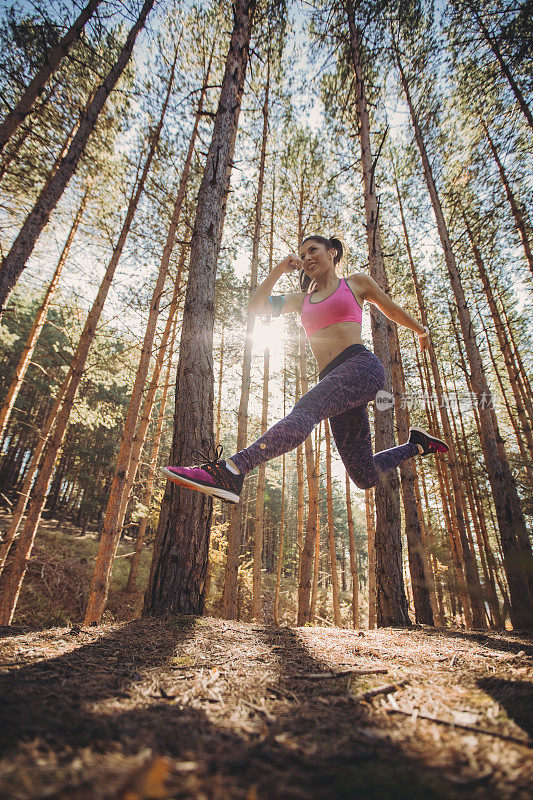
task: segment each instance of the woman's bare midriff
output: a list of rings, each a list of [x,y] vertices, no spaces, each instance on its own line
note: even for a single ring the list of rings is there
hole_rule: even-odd
[[[319,371],[321,371],[335,358],[344,350],[351,345],[356,344],[363,344],[361,337],[361,325],[356,322],[339,322],[321,329],[312,334],[309,340],[310,347],[318,363]]]

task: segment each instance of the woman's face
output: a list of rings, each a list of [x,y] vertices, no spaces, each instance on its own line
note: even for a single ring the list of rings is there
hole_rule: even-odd
[[[335,249],[328,250],[325,245],[311,238],[303,243],[300,252],[300,257],[303,262],[303,268],[306,273],[311,279],[315,279],[319,276],[323,276],[334,267],[333,260],[336,255]]]

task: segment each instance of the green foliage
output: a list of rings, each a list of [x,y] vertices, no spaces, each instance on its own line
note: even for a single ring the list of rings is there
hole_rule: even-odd
[[[9,203],[26,205],[36,197],[58,156],[70,142],[80,118],[110,66],[115,61],[122,46],[116,34],[120,35],[120,28],[104,30],[93,19],[73,44],[31,112],[6,148],[2,191],[9,196]],[[16,105],[20,95],[52,49],[65,33],[64,20],[54,18],[54,10],[47,4],[35,4],[33,12],[16,5],[10,7],[0,25],[0,114],[1,118]],[[132,87],[133,68],[130,64],[124,72],[116,89],[100,115],[94,133],[90,138],[77,172],[77,177],[97,176],[109,169],[110,157],[118,133],[127,126],[129,102],[128,90]],[[76,16],[80,11],[74,6],[71,13]]]

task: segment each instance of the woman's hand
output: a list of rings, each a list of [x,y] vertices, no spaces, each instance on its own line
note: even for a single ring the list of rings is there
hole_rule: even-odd
[[[293,252],[280,262],[280,263],[276,265],[276,270],[282,273],[291,273],[302,268],[303,268],[303,261],[296,256]]]

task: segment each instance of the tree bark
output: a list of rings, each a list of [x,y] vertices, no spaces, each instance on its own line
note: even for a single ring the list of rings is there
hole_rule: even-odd
[[[473,623],[472,605],[477,605],[480,621],[477,625],[482,626],[483,610],[479,580],[468,585],[465,577],[463,567],[465,563],[465,549],[470,560],[472,572],[477,575],[477,568],[472,556],[468,542],[463,501],[461,490],[461,478],[459,474],[452,431],[446,406],[442,403],[441,419],[445,437],[450,447],[446,463],[445,456],[436,456],[437,477],[439,486],[439,491],[446,523],[453,566],[450,570],[453,576],[454,588],[459,595],[467,627],[472,627]],[[426,401],[426,412],[429,423],[429,431],[433,436],[441,437],[436,408],[430,398],[444,396],[439,368],[431,339],[427,350],[430,352],[431,372],[426,357],[422,368],[418,352],[416,357],[421,384]],[[422,320],[426,319],[425,305],[423,305]],[[436,390],[434,394],[431,379],[433,375]],[[450,475],[453,484],[450,488]]]
[[[73,240],[78,228],[88,197],[90,189],[88,188],[84,193],[56,267],[42,303],[38,311],[17,365],[6,398],[0,411],[0,439],[2,439],[12,410],[23,382],[39,337],[46,320],[47,313],[56,289]]]
[[[140,179],[134,186],[123,226],[98,292],[87,318],[66,378],[42,432],[40,441],[25,479],[24,486],[6,538],[6,545],[12,542],[20,524],[28,500],[28,496],[36,471],[40,467],[34,490],[34,494],[23,531],[18,541],[15,556],[11,564],[8,577],[3,572],[0,584],[3,594],[0,610],[0,624],[10,625],[27,567],[56,459],[62,443],[87,358],[105,302],[139,202],[159,138],[165,112],[152,138],[150,148]],[[50,439],[48,439],[54,425],[54,429]],[[47,451],[42,455],[45,446]]]
[[[422,538],[421,524],[418,515],[418,510],[414,488],[414,462],[410,460],[400,465],[401,488],[405,521],[405,526],[408,549],[408,561],[416,623],[433,625],[436,606],[432,574],[427,553]],[[397,329],[394,331],[395,347],[391,358],[392,379],[394,388],[398,441],[408,441],[410,422],[408,409],[402,400],[406,395],[406,388]]]
[[[472,467],[470,454],[468,448],[466,435],[460,403],[457,403],[457,414],[461,430],[461,437],[458,433],[454,415],[452,417],[455,433],[455,440],[463,445],[458,449],[460,458],[462,462],[463,482],[469,505],[470,513],[476,534],[476,538],[485,582],[485,592],[493,617],[500,628],[503,624],[501,617],[494,579],[484,546],[479,509],[474,499],[473,486],[475,482]],[[457,397],[457,387],[454,375],[453,377],[454,389]]]
[[[330,432],[329,421],[324,419],[326,446],[326,464],[327,498],[328,532],[328,538],[331,566],[332,592],[332,600],[335,626],[342,627],[342,622],[340,610],[339,583],[337,564],[337,559],[333,512],[333,501],[331,467],[331,436]]]
[[[483,129],[492,154],[497,165],[500,176],[511,210],[519,236],[531,274],[533,275],[533,254],[527,231],[523,213],[515,197],[506,174],[504,167],[499,156],[498,151],[490,135],[487,127],[483,119],[479,119]]]
[[[255,507],[254,536],[252,578],[252,617],[259,622],[262,618],[262,595],[261,578],[263,547],[264,506],[266,483],[266,463],[259,465],[257,491]],[[262,436],[267,430],[268,408],[269,364],[269,346],[264,349],[264,364],[261,433]]]
[[[254,226],[249,294],[250,297],[257,287],[258,275],[262,209],[265,178],[266,150],[268,131],[270,68],[270,60],[267,62],[267,79],[262,110],[263,122],[257,192],[254,214]],[[236,615],[237,583],[239,553],[241,538],[241,509],[237,506],[230,510],[228,529],[228,543],[223,595],[223,617],[232,620]],[[247,428],[253,336],[256,315],[248,310],[244,352],[243,356],[241,389],[238,414],[237,439],[237,452],[245,448],[247,443]]]
[[[453,444],[453,438],[448,411],[445,403],[439,403],[440,416],[445,438],[450,448],[446,461],[452,481],[454,500],[450,517],[450,541],[454,540],[453,529],[457,531],[464,554],[466,546],[466,559],[470,564],[470,577],[475,576],[476,572],[473,557],[468,546],[461,494],[461,483],[457,468],[456,456]],[[476,587],[480,588],[479,580],[470,580],[468,584],[464,581],[461,564],[456,556],[456,574],[461,590],[467,620],[470,621],[470,610],[468,606],[467,590],[469,590],[472,609],[472,622],[476,628],[483,627],[484,613],[480,598],[476,598]],[[426,326],[429,322],[425,303],[411,249],[398,182],[395,175],[395,185],[406,250],[422,322]],[[440,398],[444,396],[437,357],[431,337],[428,343],[428,354],[437,397]],[[427,395],[432,396],[427,358],[424,360],[427,384]],[[429,428],[436,437],[440,435],[435,413]],[[437,456],[440,482],[442,483],[442,468],[444,456]],[[420,371],[422,387],[424,382]]]
[[[126,591],[134,592],[136,588],[140,557],[143,548],[149,517],[149,513],[156,473],[156,468],[160,445],[170,382],[170,376],[174,351],[177,323],[177,318],[175,315],[168,356],[168,360],[158,416],[148,471],[147,481],[142,500],[142,504],[146,509],[146,513],[140,521],[134,554],[131,562]]]
[[[318,595],[320,564],[320,519],[318,499],[318,490],[320,479],[320,456],[321,434],[322,423],[321,421],[315,430],[314,457],[315,469],[314,467],[313,477],[316,481],[317,491],[316,518],[316,523],[314,547],[312,565],[313,570],[309,618],[309,623],[314,623],[316,615],[316,611]]]
[[[296,518],[297,526],[296,537],[297,555],[298,559],[297,566],[297,580],[299,586],[301,574],[301,565],[303,550],[304,512],[304,468],[303,445],[299,444],[296,449],[297,494],[297,509]],[[299,366],[297,365],[296,369],[295,392],[295,401],[296,403],[301,395]]]
[[[472,321],[470,316],[461,278],[455,259],[419,124],[412,102],[406,78],[397,54],[396,56],[404,91],[409,108],[440,237],[450,281],[455,297],[471,375],[472,387],[478,398],[482,435],[482,444],[496,509],[512,602],[511,617],[514,627],[529,629],[533,627],[533,600],[529,589],[525,567],[529,562],[528,555],[517,542],[516,533],[519,529],[525,529],[525,522],[519,508],[516,486],[507,465],[503,465],[499,456],[489,405],[486,401],[490,397],[480,353],[476,343]],[[475,577],[471,571],[472,562],[469,558],[465,564],[469,586]]]
[[[128,492],[128,473],[131,468],[132,455],[135,444],[135,432],[151,357],[157,322],[160,311],[160,302],[169,269],[170,259],[175,243],[191,168],[200,116],[202,112],[208,77],[208,72],[200,96],[194,124],[175,202],[156,281],[151,298],[148,318],[139,363],[131,396],[107,506],[85,616],[85,625],[99,623],[105,607],[113,563],[119,541]],[[166,100],[168,104],[174,78],[175,62],[174,62],[169,82]],[[178,275],[171,307],[175,311],[177,305]],[[167,321],[164,337],[168,343],[171,322]],[[156,394],[153,386],[147,397],[147,403]],[[155,370],[160,373],[161,361]]]
[[[355,543],[353,515],[351,503],[350,480],[347,472],[345,473],[346,485],[346,497],[347,517],[349,541],[349,547],[350,569],[352,580],[352,619],[354,629],[359,629],[359,584]]]
[[[490,403],[487,409],[489,413],[494,435],[498,457],[500,462],[503,479],[506,485],[510,487],[508,498],[509,506],[515,522],[514,532],[515,538],[514,544],[519,554],[517,564],[523,571],[530,594],[533,599],[533,554],[530,540],[520,505],[515,483],[510,469],[503,439],[499,430],[499,426],[493,406]],[[457,347],[470,390],[475,393],[472,375],[468,373],[461,343],[453,315],[451,315],[452,326],[457,343]],[[483,446],[483,422],[481,403],[477,408],[474,408],[479,435]],[[506,559],[505,547],[502,539],[503,560],[505,564]],[[510,607],[511,619],[513,619],[512,606]]]
[[[398,476],[395,469],[384,474],[375,492],[377,516],[375,550],[376,558],[377,612],[377,625],[411,626],[403,582],[402,562],[401,519]],[[366,221],[366,233],[371,276],[384,291],[388,290],[382,251],[379,217],[379,204],[375,189],[374,172],[376,165],[372,157],[369,116],[365,93],[361,55],[361,36],[356,27],[352,0],[344,0],[349,29],[350,48],[355,76],[356,101],[364,190],[364,201]],[[391,367],[390,344],[394,324],[372,307],[371,315],[374,350],[385,369],[387,385],[391,387]],[[375,449],[379,451],[394,447],[394,412],[392,407],[375,414]]]
[[[527,416],[523,397],[520,390],[519,367],[514,361],[512,352],[509,343],[505,337],[503,325],[492,290],[481,252],[478,246],[463,207],[462,213],[463,219],[480,279],[489,305],[500,347],[503,356],[516,406],[516,410],[522,426],[531,453],[533,453],[533,434],[530,421]]]
[[[147,16],[155,0],[146,0],[135,24],[130,31],[125,44],[116,62],[108,74],[88,107],[70,147],[52,180],[41,192],[32,210],[27,217],[9,252],[2,261],[0,272],[0,315],[4,310],[8,297],[21,274],[52,211],[56,206],[76,168],[106,100],[116,84],[130,58],[137,35],[144,25]]]
[[[518,385],[519,385],[522,398],[532,426],[533,426],[533,402],[531,398],[533,397],[533,388],[529,380],[528,373],[522,359],[511,324],[511,320],[507,314],[506,305],[498,287],[494,286],[494,293],[497,297],[501,306],[501,311],[505,324],[505,329],[509,337],[511,344],[510,349],[514,359],[518,367],[518,371],[516,376]]]
[[[185,302],[176,388],[176,399],[171,460],[178,465],[190,463],[194,449],[207,453],[213,447],[213,402],[214,398],[213,343],[215,279],[228,193],[255,6],[255,0],[236,0],[234,7],[234,24],[207,161],[200,188],[193,232],[188,283]],[[145,597],[144,614],[188,613],[199,614],[203,613],[207,570],[212,501],[208,496],[182,488],[168,481],[163,501],[153,556],[149,585]]]
[[[281,499],[280,530],[279,537],[278,558],[276,580],[276,584],[273,610],[274,624],[279,627],[279,601],[281,577],[283,565],[284,543],[285,513],[285,491],[286,461],[285,454],[282,455],[282,476]],[[283,415],[285,418],[286,412],[286,365],[284,359],[283,378]]]
[[[215,442],[220,442],[221,417],[222,395],[223,374],[224,362],[224,345],[225,327],[223,324],[221,334],[220,363],[218,381],[218,397],[216,423]]]
[[[376,629],[376,592],[375,569],[375,511],[373,493],[373,489],[365,489],[366,526],[367,530],[368,573],[368,629]]]
[[[311,607],[311,584],[313,561],[313,554],[316,549],[315,558],[319,558],[317,536],[319,531],[318,476],[318,466],[315,462],[311,435],[304,441],[304,446],[308,491],[308,513],[304,540],[301,553],[298,592],[298,604],[297,625],[302,626],[310,621]],[[303,328],[300,328],[299,335],[300,357],[300,379],[302,395],[308,391],[307,363]]]
[[[524,463],[525,478],[533,490],[533,466],[531,462],[531,454],[533,454],[533,445],[530,445],[528,454],[526,442],[524,442],[522,432],[508,398],[508,385],[505,385],[499,369],[489,333],[480,311],[476,304],[479,318],[484,332],[491,361],[506,408],[509,419],[512,425],[520,452]]]

